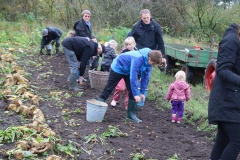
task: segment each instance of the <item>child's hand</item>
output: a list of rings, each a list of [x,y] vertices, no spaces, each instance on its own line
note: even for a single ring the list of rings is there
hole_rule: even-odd
[[[140,97],[143,102],[145,102],[145,95],[144,94],[140,94]]]
[[[141,98],[137,95],[138,96],[134,96],[135,100],[137,103],[141,101]]]

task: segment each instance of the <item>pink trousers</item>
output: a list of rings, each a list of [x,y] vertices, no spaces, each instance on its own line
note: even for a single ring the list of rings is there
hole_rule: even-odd
[[[121,79],[118,84],[115,88],[115,91],[113,96],[113,100],[115,101],[119,101],[120,97],[122,92],[125,91],[124,106],[126,110],[128,107],[128,102],[129,98],[128,91],[127,91],[124,79]]]

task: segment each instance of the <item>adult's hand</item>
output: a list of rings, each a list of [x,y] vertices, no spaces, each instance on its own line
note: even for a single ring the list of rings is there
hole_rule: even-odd
[[[82,76],[79,77],[79,83],[78,81],[79,85],[82,85]]]
[[[138,96],[134,96],[136,102],[140,102],[141,98],[137,95]]]
[[[162,63],[166,63],[166,59],[164,58],[162,58]]]

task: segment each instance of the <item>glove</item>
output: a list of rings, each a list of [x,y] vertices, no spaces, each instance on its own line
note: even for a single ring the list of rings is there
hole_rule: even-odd
[[[52,44],[52,47],[55,43],[55,42],[54,40],[51,44]]]
[[[40,54],[43,54],[42,49],[40,49]]]

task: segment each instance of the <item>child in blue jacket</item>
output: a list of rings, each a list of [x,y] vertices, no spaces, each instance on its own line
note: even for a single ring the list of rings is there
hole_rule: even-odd
[[[111,65],[111,68],[107,84],[102,92],[99,97],[98,100],[103,102],[106,100],[117,85],[119,81],[123,78],[126,84],[126,87],[129,93],[129,99],[127,113],[127,119],[132,120],[138,122],[142,122],[142,120],[138,119],[136,116],[137,103],[142,99],[144,102],[145,98],[144,93],[146,88],[147,88],[151,73],[152,67],[154,65],[159,65],[162,61],[162,55],[160,51],[158,50],[152,50],[148,48],[144,48],[137,51],[131,51],[123,53],[116,57],[113,61]],[[140,96],[138,96],[138,75],[140,71],[141,73],[141,85]]]

